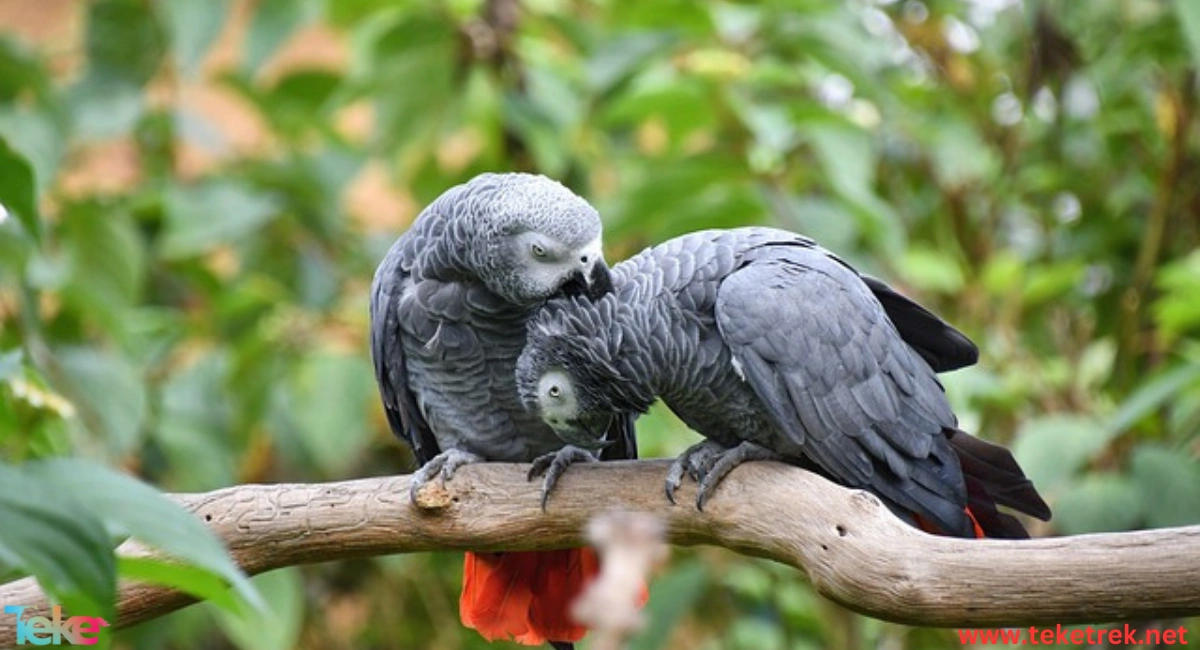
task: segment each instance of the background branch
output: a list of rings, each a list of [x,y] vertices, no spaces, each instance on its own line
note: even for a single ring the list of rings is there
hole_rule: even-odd
[[[967,628],[1143,619],[1200,615],[1200,591],[1194,590],[1194,577],[1200,573],[1200,526],[1020,541],[962,540],[926,535],[900,522],[871,494],[845,489],[807,471],[775,463],[750,463],[735,470],[702,513],[693,507],[694,485],[684,486],[678,506],[668,504],[661,489],[667,461],[639,461],[576,466],[565,475],[544,514],[538,507],[539,482],[526,482],[524,466],[500,464],[466,466],[443,488],[431,484],[421,494],[420,509],[408,503],[408,476],[316,484],[242,485],[206,493],[174,496],[221,535],[237,562],[250,574],[292,565],[385,554],[460,549],[491,550],[551,549],[581,544],[586,522],[613,509],[643,512],[662,518],[669,542],[682,545],[710,544],[780,561],[805,571],[820,594],[864,614],[905,624]],[[119,626],[127,626],[165,614],[191,602],[185,595],[160,587],[123,583],[119,589]],[[46,608],[45,597],[31,579],[0,585],[0,601]],[[0,647],[15,643],[13,617],[0,617]]]

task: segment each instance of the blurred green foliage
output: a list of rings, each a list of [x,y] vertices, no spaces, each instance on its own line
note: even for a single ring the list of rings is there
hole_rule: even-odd
[[[559,178],[593,201],[604,215],[611,262],[672,235],[700,228],[769,223],[809,234],[869,272],[889,278],[973,336],[983,350],[980,365],[944,378],[964,428],[1012,446],[1058,514],[1038,535],[1200,523],[1200,127],[1196,71],[1200,62],[1200,5],[1192,0],[769,0],[765,2],[586,0],[104,0],[84,3],[36,1],[0,37],[0,456],[11,463],[70,454],[121,467],[167,490],[204,490],[246,481],[319,480],[408,471],[412,457],[391,439],[377,404],[365,346],[367,288],[375,263],[417,210],[446,188],[484,170],[532,169]],[[287,569],[254,580],[272,611],[252,621],[199,606],[117,635],[117,646],[136,648],[484,648],[489,646],[457,623],[458,555],[431,554]],[[680,550],[652,588],[650,626],[634,648],[953,648],[952,632],[906,628],[858,617],[817,598],[795,570],[713,549]],[[657,410],[639,422],[645,455],[672,455],[696,439],[666,412]],[[23,29],[40,20],[63,29]],[[72,535],[82,545],[98,533]]]

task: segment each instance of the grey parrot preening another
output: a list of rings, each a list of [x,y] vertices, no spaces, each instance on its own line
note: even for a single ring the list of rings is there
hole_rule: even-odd
[[[609,418],[644,412],[658,396],[690,427],[708,438],[682,454],[668,473],[666,489],[670,499],[686,473],[700,482],[697,506],[701,508],[721,479],[740,463],[756,459],[774,459],[815,468],[842,485],[871,490],[901,516],[922,527],[957,536],[1027,537],[1019,520],[996,509],[999,504],[1045,519],[1051,512],[1007,450],[960,431],[935,372],[975,363],[978,351],[968,339],[928,311],[877,281],[863,276],[808,238],[767,227],[691,233],[647,250],[613,268],[614,293],[595,301],[553,300],[531,323],[528,346],[518,362],[518,383],[523,401],[571,444],[586,444]]]
[[[565,446],[553,430],[522,406],[515,386],[515,363],[526,342],[527,323],[548,298],[566,295],[596,297],[611,290],[611,279],[601,251],[601,220],[592,206],[560,184],[539,175],[486,173],[446,191],[423,211],[390,250],[375,274],[370,303],[371,329],[370,346],[381,397],[392,432],[410,445],[421,467],[412,478],[412,497],[430,479],[448,480],[460,465],[485,461],[536,462],[534,470],[547,471],[543,494],[548,493],[561,470],[575,460],[591,460],[596,449],[606,458],[635,458],[632,417],[606,420],[606,429],[584,443],[588,450]],[[467,554],[461,610],[463,621],[490,638],[511,637],[528,644],[573,640],[583,633],[566,616],[571,594],[595,567],[595,558],[574,549],[550,553]]]

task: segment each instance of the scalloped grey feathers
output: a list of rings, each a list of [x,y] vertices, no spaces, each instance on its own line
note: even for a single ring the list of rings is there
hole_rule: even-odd
[[[493,461],[527,461],[563,446],[552,430],[521,406],[514,383],[514,365],[525,343],[527,321],[545,302],[545,287],[533,285],[514,261],[513,242],[531,232],[572,250],[600,240],[601,222],[592,206],[560,184],[540,175],[516,174],[482,174],[443,193],[420,214],[409,229],[396,241],[378,268],[372,285],[370,346],[380,393],[392,432],[412,446],[416,458],[422,465],[444,450],[458,448]],[[618,443],[609,449],[609,456],[635,457],[631,418],[613,429]]]

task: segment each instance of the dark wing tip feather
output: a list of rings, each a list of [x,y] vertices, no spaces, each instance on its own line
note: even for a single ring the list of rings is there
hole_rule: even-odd
[[[950,437],[950,442],[956,453],[965,475],[979,484],[995,503],[1006,506],[1044,521],[1049,520],[1052,515],[1051,510],[1013,457],[1009,449],[983,440],[962,431],[955,431]]]
[[[862,279],[878,300],[906,343],[911,347],[937,372],[945,372],[973,365],[978,361],[979,352],[977,346],[965,335],[919,304],[896,291],[884,282],[870,276],[862,275]]]

